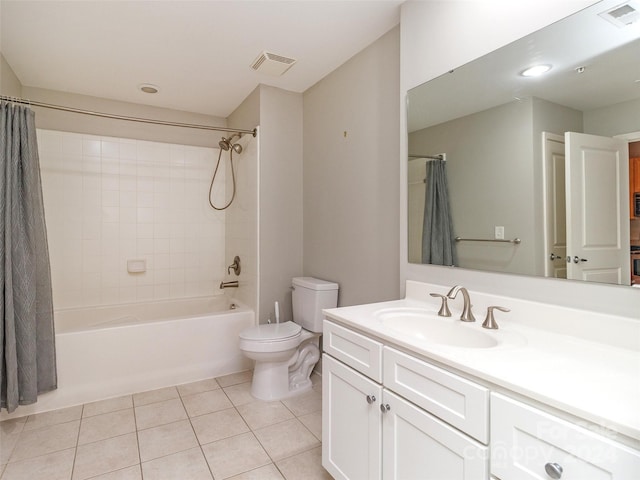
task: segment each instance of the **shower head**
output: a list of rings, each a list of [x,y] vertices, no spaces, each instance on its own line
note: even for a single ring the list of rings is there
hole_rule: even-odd
[[[231,147],[230,142],[227,138],[223,137],[222,136],[222,140],[219,143],[219,147],[223,150],[228,151]]]
[[[222,150],[227,151],[231,149],[236,153],[240,154],[242,151],[242,146],[237,143],[233,144],[232,142],[235,136],[241,137],[239,134],[234,134],[228,138],[222,137],[221,141],[219,142],[219,146]]]

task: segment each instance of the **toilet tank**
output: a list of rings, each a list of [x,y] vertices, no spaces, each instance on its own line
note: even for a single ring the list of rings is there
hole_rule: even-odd
[[[322,333],[323,318],[322,309],[329,308],[336,308],[339,284],[311,277],[296,277],[292,279],[292,288],[293,320],[298,324],[308,331]]]

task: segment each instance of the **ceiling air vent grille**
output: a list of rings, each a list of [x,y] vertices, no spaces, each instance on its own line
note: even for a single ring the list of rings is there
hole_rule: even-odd
[[[637,0],[631,0],[598,15],[620,28],[623,28],[639,20],[640,20],[640,2]]]
[[[255,60],[250,67],[259,72],[275,76],[279,76],[283,74],[292,66],[296,63],[295,59],[290,58],[264,51]]]

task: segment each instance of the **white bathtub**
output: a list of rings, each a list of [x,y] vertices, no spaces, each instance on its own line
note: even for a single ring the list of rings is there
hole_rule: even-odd
[[[251,368],[251,362],[243,356],[238,347],[238,336],[240,331],[255,324],[255,314],[251,309],[222,295],[217,296],[91,308],[59,310],[55,312],[58,389],[39,396],[37,404],[21,406],[11,415],[1,412],[0,420],[99,400],[228,374]]]

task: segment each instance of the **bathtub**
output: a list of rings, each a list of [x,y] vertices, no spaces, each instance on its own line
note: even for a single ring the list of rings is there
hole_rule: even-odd
[[[99,400],[228,374],[251,368],[251,362],[243,356],[238,347],[238,336],[240,331],[255,324],[254,311],[222,294],[216,296],[100,307],[67,309],[55,311],[57,365],[58,371],[58,389],[39,396],[37,404],[19,407],[12,415],[0,414],[0,420]]]

